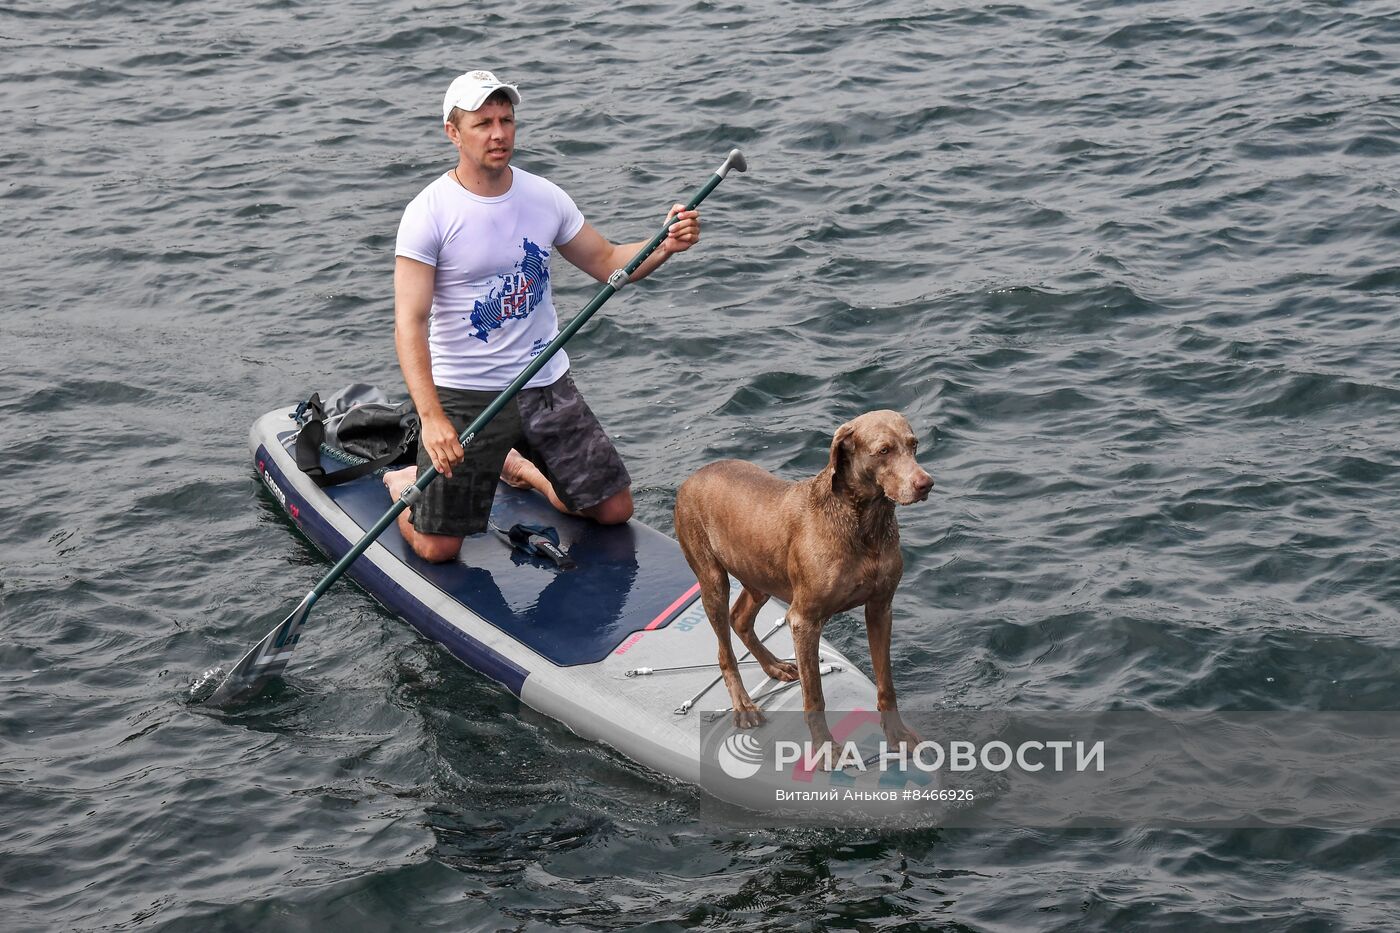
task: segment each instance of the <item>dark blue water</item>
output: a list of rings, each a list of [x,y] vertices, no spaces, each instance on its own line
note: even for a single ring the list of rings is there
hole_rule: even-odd
[[[833,428],[861,410],[895,407],[915,424],[937,484],[930,502],[901,510],[907,570],[895,607],[894,670],[903,705],[922,709],[1399,709],[1400,487],[1400,12],[1382,2],[1132,3],[695,2],[478,4],[19,0],[0,9],[0,348],[0,528],[0,927],[18,930],[420,930],[579,928],[1343,930],[1400,926],[1400,837],[1389,831],[900,832],[767,828],[565,730],[446,656],[347,584],[322,600],[286,687],[249,710],[218,715],[181,703],[192,676],[247,649],[327,568],[261,491],[246,451],[246,428],[262,411],[357,380],[400,386],[391,343],[393,238],[401,209],[453,156],[437,124],[442,91],[457,72],[484,65],[522,86],[518,164],[556,180],[613,240],[640,239],[737,144],[753,165],[705,203],[703,244],[609,304],[570,347],[578,380],[629,460],[642,520],[668,531],[674,489],[704,462],[738,455],[794,479],[821,467]],[[593,289],[575,269],[558,270],[556,303],[580,308]],[[843,617],[826,634],[866,664],[863,627]]]

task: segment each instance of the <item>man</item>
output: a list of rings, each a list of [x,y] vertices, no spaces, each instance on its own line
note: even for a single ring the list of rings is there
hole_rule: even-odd
[[[498,476],[516,487],[537,489],[559,509],[607,524],[627,522],[633,511],[629,476],[616,450],[572,382],[562,349],[476,437],[464,453],[457,436],[559,332],[550,281],[552,251],[601,282],[628,262],[646,242],[614,246],[589,225],[568,195],[549,181],[512,166],[519,90],[486,71],[473,71],[454,79],[443,102],[444,131],[458,152],[457,165],[424,189],[406,208],[397,237],[395,277],[395,343],[404,378],[422,421],[417,466],[386,474],[384,481],[394,499],[430,464],[442,474],[399,519],[399,528],[416,553],[433,563],[455,560],[464,536],[486,530]],[[635,282],[700,239],[699,215],[678,204],[670,212],[678,219],[667,238],[630,279]]]

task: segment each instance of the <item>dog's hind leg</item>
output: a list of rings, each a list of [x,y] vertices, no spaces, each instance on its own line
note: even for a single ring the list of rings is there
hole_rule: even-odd
[[[769,599],[768,595],[746,585],[731,609],[731,624],[734,631],[768,676],[779,681],[790,682],[798,679],[798,670],[795,664],[778,659],[760,640],[754,631],[754,623],[760,609]]]

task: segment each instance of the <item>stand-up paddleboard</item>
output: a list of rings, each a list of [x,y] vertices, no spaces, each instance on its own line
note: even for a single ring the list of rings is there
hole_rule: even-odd
[[[470,667],[501,684],[528,705],[666,775],[701,786],[725,800],[769,810],[776,793],[754,769],[761,730],[742,733],[734,728],[728,696],[715,665],[716,639],[699,599],[699,587],[676,541],[637,521],[611,527],[559,513],[539,495],[500,485],[492,511],[492,526],[507,530],[518,524],[552,527],[573,565],[567,570],[547,558],[529,556],[492,531],[465,539],[459,561],[433,565],[414,555],[395,525],[390,526],[346,571],[370,596]],[[301,532],[332,560],[339,560],[392,503],[379,474],[323,489],[296,467],[294,407],[265,414],[251,427],[250,444],[261,479]],[[879,738],[874,684],[848,659],[824,640],[820,648],[827,706],[838,742],[861,737],[863,751]],[[801,685],[769,680],[755,662],[739,665],[750,693],[764,711],[802,712]],[[769,601],[754,626],[777,658],[793,657],[783,604]],[[864,783],[847,772],[807,771],[799,762],[777,781],[805,791]],[[331,473],[347,465],[323,447],[324,468]]]

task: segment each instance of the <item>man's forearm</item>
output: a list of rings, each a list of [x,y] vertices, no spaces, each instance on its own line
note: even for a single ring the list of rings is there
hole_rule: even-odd
[[[634,282],[639,281],[647,276],[662,264],[670,256],[663,241],[630,277],[629,281]],[[621,258],[616,263],[615,268],[624,268],[639,251],[646,246],[649,241],[641,241],[631,244],[626,244],[616,247],[614,253],[614,260]]]
[[[426,323],[420,325],[410,324],[396,324],[395,331],[396,350],[405,382],[419,415],[420,419],[443,415],[441,403],[433,381]]]

